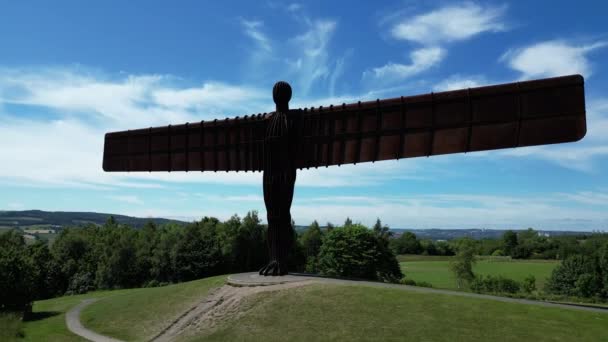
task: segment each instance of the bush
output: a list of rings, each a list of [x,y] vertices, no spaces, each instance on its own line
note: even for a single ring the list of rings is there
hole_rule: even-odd
[[[88,292],[96,289],[94,283],[96,278],[90,273],[88,272],[76,273],[73,277],[72,276],[67,292],[66,290],[66,295],[84,294]]]
[[[412,286],[416,286],[417,283],[414,280],[403,277],[400,281],[400,284]]]
[[[500,249],[498,249],[493,252],[492,252],[491,256],[504,256],[504,252]]]
[[[431,288],[433,287],[432,284],[428,283],[429,282],[420,281],[418,282],[416,282],[416,286],[422,287],[426,287]]]
[[[536,280],[534,276],[533,275],[529,275],[529,276],[525,278],[522,284],[522,287],[525,293],[531,293],[535,291],[536,289]]]
[[[513,294],[519,292],[522,286],[516,281],[502,276],[492,276],[490,275],[485,277],[481,276],[476,277],[471,283],[470,287],[473,292],[482,293],[506,293]]]
[[[384,238],[377,236],[369,229],[363,226],[354,224],[344,227],[334,229],[327,233],[320,250],[318,267],[321,274],[332,276],[348,277],[395,282],[403,276],[396,257],[388,247],[388,242]]]

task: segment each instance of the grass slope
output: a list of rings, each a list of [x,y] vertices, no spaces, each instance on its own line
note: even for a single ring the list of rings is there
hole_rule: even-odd
[[[23,336],[23,323],[20,316],[16,314],[10,313],[0,313],[0,341],[14,341],[18,339],[18,337]]]
[[[366,341],[370,340],[391,341],[601,341],[608,335],[608,315],[570,310],[436,294],[428,294],[397,290],[355,286],[313,285],[279,292],[259,294],[249,299],[251,310],[237,318],[226,322],[208,335],[192,337],[191,341],[273,341],[277,340],[304,341]]]
[[[24,339],[18,341],[87,341],[71,333],[65,324],[65,313],[84,299],[91,298],[100,298],[121,293],[129,290],[120,290],[118,291],[102,291],[94,292],[83,295],[67,296],[46,300],[34,302],[32,318],[23,324]]]
[[[552,270],[558,265],[558,261],[530,260],[479,260],[474,266],[473,272],[479,275],[501,275],[519,281],[530,275],[535,276],[537,288],[542,289],[547,279],[551,274]],[[406,261],[400,263],[402,270],[407,278],[417,281],[424,281],[430,283],[436,288],[453,289],[457,289],[457,285],[455,277],[449,268],[450,261],[446,260],[433,260],[435,259],[424,260],[418,259],[418,261]]]
[[[84,326],[98,333],[127,341],[148,340],[153,337],[174,320],[204,298],[210,289],[221,286],[225,283],[225,276],[218,276],[164,287],[135,289],[124,291],[115,295],[109,296],[85,308],[81,313],[81,321]]]

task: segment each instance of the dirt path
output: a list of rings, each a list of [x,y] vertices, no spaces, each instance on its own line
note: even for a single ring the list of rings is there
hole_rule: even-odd
[[[122,342],[119,340],[104,336],[96,333],[83,327],[79,319],[80,313],[82,309],[98,300],[97,298],[83,300],[82,302],[71,309],[66,313],[66,324],[69,330],[75,334],[80,336],[90,341],[99,342]]]
[[[244,314],[246,310],[242,310],[242,305],[243,299],[251,295],[263,292],[283,290],[308,285],[315,281],[306,281],[294,282],[272,285],[261,286],[241,287],[229,285],[225,285],[213,292],[202,302],[188,311],[150,341],[159,342],[173,341],[180,335],[185,334],[189,335],[194,334],[199,331],[207,331],[211,330],[221,322]]]

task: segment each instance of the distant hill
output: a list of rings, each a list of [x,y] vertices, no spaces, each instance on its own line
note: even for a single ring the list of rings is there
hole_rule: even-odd
[[[162,218],[140,218],[106,213],[84,212],[53,212],[37,210],[26,210],[24,211],[0,211],[0,227],[7,228],[50,228],[59,229],[70,226],[77,226],[91,223],[101,225],[105,223],[111,215],[119,224],[126,224],[137,228],[142,227],[148,222],[151,221],[157,224],[175,223],[182,224],[186,222]]]
[[[159,224],[173,223],[182,224],[187,223],[184,221],[162,218],[142,218],[106,213],[84,212],[53,212],[37,210],[13,211],[0,211],[0,230],[10,228],[53,229],[59,229],[70,226],[77,226],[91,223],[99,225],[103,225],[111,215],[118,223],[132,226],[138,228],[142,227],[149,221]],[[415,229],[391,228],[397,237],[406,231],[413,232],[419,239],[448,240],[464,237],[469,237],[474,239],[495,238],[500,238],[506,230],[494,229],[443,229],[439,228],[425,229]],[[578,235],[591,232],[571,231],[538,231],[548,236],[567,235]],[[301,233],[309,227],[305,226],[296,225],[295,229]],[[321,229],[325,230],[328,227],[322,226]]]

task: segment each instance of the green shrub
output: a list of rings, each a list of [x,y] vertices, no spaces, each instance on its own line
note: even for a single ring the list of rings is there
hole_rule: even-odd
[[[531,293],[535,291],[536,289],[536,280],[534,276],[532,275],[530,275],[524,279],[522,285],[522,289],[527,293]]]
[[[495,276],[489,275],[484,278],[483,276],[478,276],[471,282],[470,287],[473,292],[482,293],[506,293],[513,294],[519,292],[522,286],[516,281],[502,276]]]
[[[360,225],[353,224],[345,227],[335,228],[325,235],[320,251],[318,267],[322,274],[331,276],[350,277],[391,282],[398,282],[403,276],[396,258],[392,251],[388,248],[388,240],[374,234],[372,230]]]
[[[498,249],[493,252],[492,252],[491,256],[504,256],[504,252],[500,249]]]
[[[417,284],[413,279],[408,279],[404,277],[400,280],[400,284],[414,286],[418,285]]]

